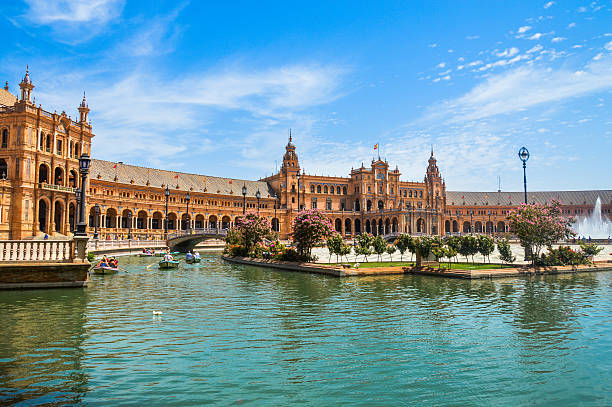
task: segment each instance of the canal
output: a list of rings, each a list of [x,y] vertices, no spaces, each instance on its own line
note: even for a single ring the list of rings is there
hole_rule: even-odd
[[[108,276],[92,276],[89,289],[0,291],[0,404],[37,405],[230,405],[493,405],[612,405],[612,273],[553,276],[540,278],[487,281],[467,281],[418,276],[367,277],[342,279],[226,264],[215,254],[207,253],[199,266],[182,264],[178,270],[160,271],[151,258],[123,257],[120,264],[129,272]]]

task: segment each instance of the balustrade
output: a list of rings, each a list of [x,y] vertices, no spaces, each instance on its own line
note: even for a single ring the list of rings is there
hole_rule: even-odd
[[[64,241],[50,240],[42,241],[34,240],[30,241],[16,240],[5,240],[0,242],[0,262],[70,262],[74,260],[75,256],[75,246],[73,241]]]

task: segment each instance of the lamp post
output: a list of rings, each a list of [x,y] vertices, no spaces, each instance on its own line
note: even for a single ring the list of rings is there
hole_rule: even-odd
[[[493,229],[493,225],[491,223],[491,210],[488,210],[489,221],[489,225],[490,225],[488,229],[489,229],[488,231],[490,235],[492,235]]]
[[[170,193],[169,187],[167,185],[166,188],[164,192],[166,202],[165,211],[165,218],[164,227],[165,237],[167,241],[168,235],[168,205]]]
[[[297,201],[298,213],[300,210],[300,171],[298,168],[297,173]]]
[[[470,210],[470,234],[473,234],[473,215],[474,211],[472,210]]]
[[[246,209],[246,197],[247,191],[246,184],[244,184],[242,188],[243,202],[243,215],[245,215]]]
[[[76,188],[75,193],[76,201],[77,201],[75,222],[73,226],[73,232],[76,232],[77,228],[77,223],[79,222],[80,216],[79,217],[80,209],[81,194],[81,190],[80,188]]]
[[[518,155],[523,164],[524,176],[524,203],[526,204],[528,203],[527,194],[526,170],[526,163],[528,160],[530,156],[529,152],[525,147],[521,147],[521,148],[518,153]]]
[[[185,199],[186,201],[187,206],[186,207],[186,219],[187,225],[186,229],[189,233],[190,229],[190,223],[189,208],[190,196],[189,192],[188,192]]]
[[[89,155],[85,154],[82,154],[79,160],[79,171],[81,175],[81,195],[79,215],[79,221],[77,227],[76,236],[86,236],[87,225],[85,221],[85,196],[87,175],[89,170],[90,163],[91,161]]]
[[[519,159],[523,162],[524,178],[524,203],[527,204],[528,202],[527,194],[526,171],[526,163],[530,156],[529,151],[523,145],[518,153]],[[524,249],[524,259],[525,261],[529,260],[531,252],[528,244]]]
[[[128,240],[130,240],[132,239],[131,232],[131,227],[133,215],[131,211],[129,211],[127,215],[128,223],[128,237],[127,235]]]
[[[95,218],[94,219],[94,226],[95,230],[93,238],[96,239],[98,239],[98,221],[100,212],[100,208],[99,204],[96,203],[94,207],[94,214]]]
[[[279,223],[277,217],[277,197],[275,193],[273,194],[274,202],[274,222],[275,226],[276,238],[278,241]]]
[[[408,232],[411,236],[412,232],[411,226],[412,214],[412,203],[410,202],[408,203],[409,209],[409,219]]]
[[[256,193],[257,203],[257,213],[259,216],[260,202],[261,194],[259,190],[258,189]]]

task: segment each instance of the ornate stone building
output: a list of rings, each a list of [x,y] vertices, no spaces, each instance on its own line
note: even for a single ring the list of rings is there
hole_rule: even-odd
[[[402,232],[415,234],[486,233],[494,234],[508,232],[507,213],[521,203],[523,194],[519,192],[467,192],[447,191],[432,150],[422,183],[402,181],[398,166],[391,170],[388,162],[379,158],[351,170],[347,177],[326,177],[305,173],[301,167],[294,143],[290,135],[279,173],[257,181],[253,181],[175,172],[93,159],[91,165],[87,191],[87,213],[91,234],[97,227],[100,239],[165,239],[165,218],[169,233],[190,229],[231,227],[244,212],[258,212],[267,217],[282,239],[289,236],[293,219],[301,209],[319,208],[329,217],[337,231],[348,237],[364,232],[383,234]],[[0,92],[0,186],[2,190],[0,201],[0,239],[20,239],[48,235],[71,236],[76,223],[76,190],[79,186],[78,157],[83,153],[91,154],[92,127],[88,120],[89,109],[84,96],[78,108],[79,120],[74,122],[66,113],[50,112],[35,106],[32,93],[34,86],[27,71],[20,85],[20,96],[11,95],[7,84]],[[562,201],[565,215],[579,217],[589,215],[598,196],[602,201],[602,213],[609,218],[612,207],[612,190],[590,191],[529,192],[529,202],[547,202],[551,199]]]

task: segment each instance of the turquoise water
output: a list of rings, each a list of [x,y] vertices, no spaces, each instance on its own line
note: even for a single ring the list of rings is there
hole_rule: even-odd
[[[35,405],[206,405],[414,405],[549,406],[570,405],[599,406],[612,404],[612,273],[494,281],[465,281],[415,276],[373,277],[341,279],[226,264],[214,254],[204,254],[202,265],[182,265],[179,270],[159,271],[148,258],[122,258],[122,264],[130,272],[109,276],[93,276],[90,288],[0,292],[0,404]]]

